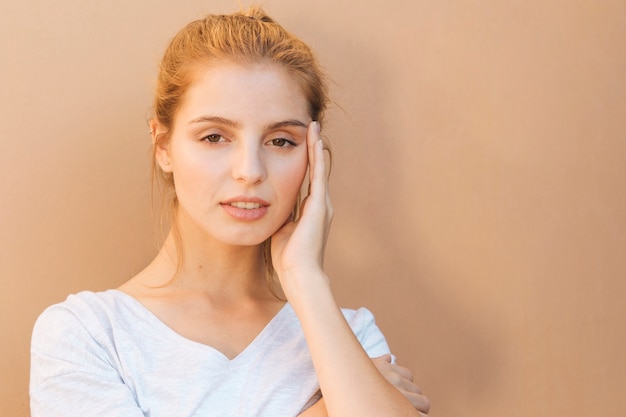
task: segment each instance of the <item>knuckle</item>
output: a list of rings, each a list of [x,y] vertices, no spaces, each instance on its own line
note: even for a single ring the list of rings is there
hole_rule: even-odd
[[[413,383],[409,381],[408,383],[407,381],[407,389],[408,389],[412,392],[421,395],[422,393],[421,389],[416,385]]]
[[[420,412],[421,408],[420,399],[415,394],[408,392],[403,392],[403,393],[412,406]]]
[[[396,373],[391,373],[388,378],[391,383],[395,386],[399,386],[400,385],[402,381],[402,377]]]
[[[405,367],[401,367],[402,373],[404,374],[405,378],[411,381],[413,381],[413,374],[410,369]]]

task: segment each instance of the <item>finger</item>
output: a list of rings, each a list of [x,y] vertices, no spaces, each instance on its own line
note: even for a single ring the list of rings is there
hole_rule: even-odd
[[[408,368],[394,364],[390,364],[390,368],[405,379],[410,380],[408,381],[413,381],[413,376],[412,372]]]
[[[326,196],[326,186],[325,163],[323,152],[323,144],[320,137],[320,127],[318,122],[312,122],[309,146],[309,151],[313,156],[313,164],[311,168],[311,195],[316,195],[320,198],[323,198],[325,204]]]
[[[314,175],[314,170],[316,159],[315,145],[320,138],[319,135],[319,123],[316,121],[312,121],[309,125],[307,131],[307,145],[309,168],[309,195],[311,190],[310,188],[313,181]]]
[[[390,382],[399,389],[416,394],[422,394],[422,389],[414,383],[408,379],[401,377],[398,373],[392,374],[389,378]]]
[[[408,392],[403,392],[404,395],[409,401],[414,408],[421,413],[426,414],[430,411],[431,405],[430,400],[426,396],[412,393]]]

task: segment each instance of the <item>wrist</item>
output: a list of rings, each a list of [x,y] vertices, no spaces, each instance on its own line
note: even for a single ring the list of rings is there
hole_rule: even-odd
[[[278,275],[284,294],[292,305],[306,303],[310,301],[314,302],[327,295],[331,295],[330,290],[330,282],[328,277],[322,269],[316,267],[306,268],[302,267],[288,270],[283,272]]]

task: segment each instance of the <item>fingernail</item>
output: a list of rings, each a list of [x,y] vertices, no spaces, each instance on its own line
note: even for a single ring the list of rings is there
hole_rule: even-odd
[[[313,121],[314,125],[314,129],[317,134],[319,134],[321,130],[320,125],[318,121]]]

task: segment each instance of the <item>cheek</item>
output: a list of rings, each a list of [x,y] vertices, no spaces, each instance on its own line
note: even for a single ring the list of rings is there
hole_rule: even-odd
[[[191,152],[187,150],[183,150],[178,152],[173,159],[173,172],[176,185],[177,194],[186,193],[190,197],[204,196],[208,193],[215,192],[219,185],[223,183],[223,174],[227,169],[227,165],[224,158],[218,158],[212,155],[208,155],[197,152]]]
[[[308,164],[306,154],[297,158],[295,158],[284,165],[281,170],[278,177],[279,181],[280,193],[293,205],[296,200],[304,180]]]

